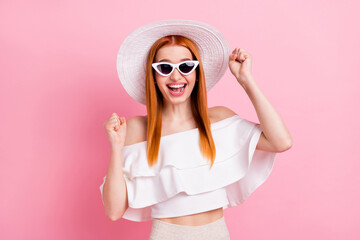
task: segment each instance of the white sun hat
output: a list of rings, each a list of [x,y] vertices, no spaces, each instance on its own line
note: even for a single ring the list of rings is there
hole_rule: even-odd
[[[151,47],[159,38],[169,35],[180,35],[189,39],[195,43],[199,51],[205,74],[206,88],[208,92],[221,78],[227,71],[230,52],[228,44],[223,35],[215,28],[205,23],[191,20],[162,20],[144,25],[131,32],[124,40],[120,47],[117,57],[117,70],[119,78],[124,88],[131,97],[141,104],[146,104],[145,85],[146,63],[148,54]]]

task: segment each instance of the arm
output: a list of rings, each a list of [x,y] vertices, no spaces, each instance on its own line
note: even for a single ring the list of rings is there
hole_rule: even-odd
[[[280,149],[276,148],[270,143],[266,137],[265,136],[263,131],[261,134],[258,142],[256,148],[257,149],[264,151],[275,152],[281,152],[286,150],[288,149]],[[216,107],[212,107],[211,109],[216,112],[216,117],[217,115],[220,120],[236,115],[237,115],[234,111],[227,107],[223,106],[214,106]]]
[[[252,60],[252,56],[243,49],[239,48],[235,48],[229,58],[229,66],[232,73],[236,78],[239,84],[242,86],[249,97],[255,109],[263,131],[258,142],[257,149],[279,152],[289,149],[292,145],[292,139],[289,132],[281,118],[274,108],[267,99],[255,82],[251,72]]]
[[[123,176],[122,164],[123,148],[120,148],[111,150],[111,155],[107,173],[106,178],[103,189],[103,198],[106,214],[107,217],[113,221],[115,221],[122,217],[124,213],[128,207],[127,192],[126,184],[125,180]]]
[[[113,221],[120,219],[128,208],[129,207],[127,190],[126,181],[125,181],[122,167],[123,155],[123,150],[124,146],[130,145],[146,139],[146,128],[147,118],[143,116],[136,116],[127,120],[126,121],[126,132],[125,141],[121,141],[118,145],[111,145],[111,155],[106,178],[103,189],[103,199],[106,212],[106,215]]]
[[[283,121],[279,115],[271,104],[262,92],[256,83],[251,75],[250,75],[247,80],[243,82],[242,86],[249,97],[256,111],[263,132],[261,135],[258,145],[258,149],[267,148],[271,145],[275,151],[280,152],[288,150],[292,145],[292,138],[288,130]]]

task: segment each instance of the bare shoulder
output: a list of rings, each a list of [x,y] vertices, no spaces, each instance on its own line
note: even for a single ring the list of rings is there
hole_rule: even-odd
[[[215,122],[220,121],[227,118],[231,117],[235,115],[237,115],[234,111],[227,107],[223,106],[215,106],[208,109],[210,120],[211,122]]]
[[[146,140],[147,116],[143,116],[139,115],[141,116],[135,116],[127,120],[126,119],[127,132],[126,130],[125,146],[134,144],[140,142],[144,141]]]

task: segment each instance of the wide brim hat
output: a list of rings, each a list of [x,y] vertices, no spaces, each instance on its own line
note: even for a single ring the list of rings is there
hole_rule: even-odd
[[[208,92],[221,78],[227,70],[230,52],[228,44],[223,35],[215,28],[205,23],[191,20],[163,20],[144,25],[131,32],[124,40],[120,47],[117,57],[117,70],[119,78],[124,88],[131,97],[141,104],[146,104],[145,85],[146,63],[149,51],[155,41],[162,37],[169,35],[181,35],[193,41],[199,51],[205,74],[206,88]]]

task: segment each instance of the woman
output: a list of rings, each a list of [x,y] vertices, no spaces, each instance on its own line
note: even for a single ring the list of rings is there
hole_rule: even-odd
[[[215,28],[203,23],[185,20],[171,20],[151,23],[141,27],[127,37],[120,48],[118,56],[118,69],[119,77],[126,91],[138,102],[146,104],[148,115],[134,117],[126,121],[124,117],[120,117],[115,113],[104,123],[111,145],[111,157],[107,174],[100,189],[107,216],[113,220],[124,218],[135,221],[153,220],[150,239],[231,239],[223,215],[223,209],[240,204],[260,185],[264,182],[270,173],[276,153],[289,149],[292,143],[291,136],[281,118],[257,86],[251,73],[251,55],[243,49],[236,48],[229,54],[227,42]],[[219,106],[207,109],[207,93],[223,75],[228,67],[250,98],[256,110],[260,124],[256,124],[240,117],[227,107]],[[145,62],[144,71],[140,62]]]

